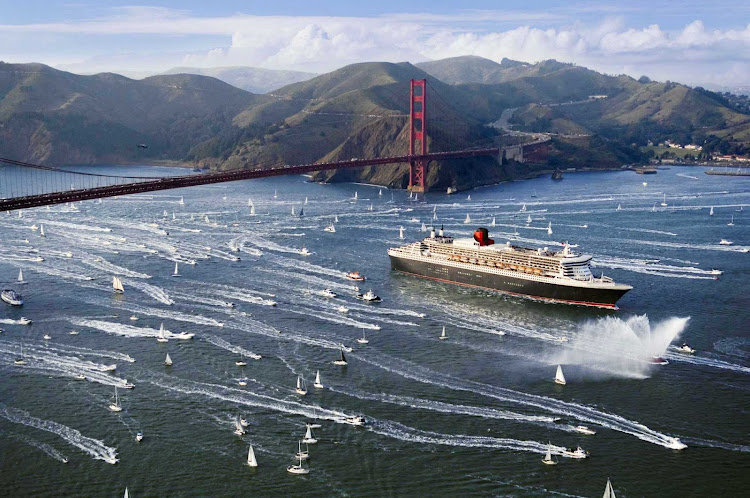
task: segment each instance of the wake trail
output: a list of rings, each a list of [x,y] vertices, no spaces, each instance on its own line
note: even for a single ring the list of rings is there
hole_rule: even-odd
[[[205,335],[201,338],[211,344],[220,348],[240,355],[243,357],[248,357],[255,360],[258,360],[262,358],[262,356],[258,354],[252,352],[239,346],[231,344],[223,339],[216,336],[210,335]]]
[[[138,281],[128,279],[123,281],[125,285],[133,287],[148,295],[157,301],[167,305],[173,305],[174,301],[169,296],[165,290],[157,286]]]
[[[62,463],[68,463],[68,458],[60,452],[50,445],[37,440],[28,436],[17,434],[9,436],[40,450],[52,458],[61,462]]]

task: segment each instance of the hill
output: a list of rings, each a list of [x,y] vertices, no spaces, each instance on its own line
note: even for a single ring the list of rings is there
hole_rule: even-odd
[[[241,66],[231,66],[229,67],[197,68],[187,67],[175,67],[161,74],[167,75],[180,74],[189,74],[213,77],[238,88],[257,94],[264,93],[294,83],[311,79],[316,74],[298,71],[274,70],[261,68]]]

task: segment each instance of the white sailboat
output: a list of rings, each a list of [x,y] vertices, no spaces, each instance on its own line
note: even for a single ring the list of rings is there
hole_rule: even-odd
[[[184,198],[182,195],[178,204],[180,205],[184,205],[185,204],[184,199]]]
[[[714,214],[714,208],[715,207],[711,206],[709,214],[709,216],[713,216]]]
[[[440,334],[439,338],[440,340],[444,340],[448,338],[447,334],[446,336],[446,330],[444,325],[442,328],[441,336]]]
[[[331,233],[335,233],[336,231],[335,225],[336,224],[332,223],[330,225],[324,228],[324,231]]]
[[[293,205],[291,208],[291,216],[296,216],[295,209]]]
[[[163,323],[161,323],[159,331],[158,330],[157,342],[164,343],[168,342],[168,340],[165,335],[165,331]]]
[[[306,196],[304,201],[304,205],[307,205],[308,203],[308,197]]]
[[[343,349],[341,349],[340,352],[340,359],[334,361],[333,364],[341,366],[345,366],[348,364],[345,357]]]
[[[297,458],[301,460],[305,460],[309,458],[309,447],[310,446],[306,447],[306,451],[302,451],[301,448],[301,441],[298,440],[298,451],[295,456]]]
[[[176,220],[176,216],[174,210],[172,213],[172,220],[174,221]]]
[[[471,196],[470,193],[467,197],[467,201],[471,201]]]
[[[247,462],[248,466],[252,467],[256,467],[258,466],[257,459],[256,459],[252,445],[251,444],[248,450]]]
[[[178,264],[176,261],[175,264],[174,271],[172,275],[174,277],[180,277],[180,275],[178,269]]]
[[[621,204],[618,204],[616,211],[622,211],[622,207]]]
[[[309,473],[309,469],[304,468],[302,465],[302,460],[300,457],[298,465],[294,465],[287,467],[287,471],[290,473],[295,474],[307,474]]]
[[[563,385],[567,384],[566,383],[566,381],[560,364],[559,366],[558,364],[555,379],[555,383]]]
[[[40,225],[40,235],[41,237],[45,237],[46,236],[44,230],[43,225]]]
[[[129,495],[128,488],[126,487],[124,495],[124,498],[129,498]]]
[[[317,388],[324,388],[324,386],[321,382],[321,380],[319,370],[316,373],[316,375],[314,383],[314,387]]]
[[[603,496],[603,498],[616,498],[616,496],[612,486],[609,477],[607,481],[607,482]]]
[[[548,443],[548,447],[545,456],[542,460],[543,463],[547,465],[555,465],[558,463],[557,461],[552,459],[551,452],[551,443]]]
[[[122,282],[120,278],[114,275],[113,280],[113,289],[115,292],[120,294],[124,293],[124,290]]]
[[[274,191],[273,198],[276,199],[277,197],[277,190],[275,189]]]
[[[382,196],[382,189],[379,189],[379,191],[378,195],[381,196]]]
[[[464,224],[468,224],[472,221],[469,214],[467,213],[466,217],[464,221]]]
[[[118,412],[122,411],[122,407],[120,406],[119,399],[117,391],[117,387],[115,387],[115,398],[114,402],[110,404],[108,408],[112,411],[114,412]]]
[[[404,230],[403,226],[400,226],[399,231],[399,239],[404,239]]]
[[[304,380],[299,376],[297,377],[296,393],[302,395],[307,395],[307,391]]]
[[[245,434],[246,434],[246,432],[243,427],[238,417],[236,420],[235,418],[235,427],[234,434],[241,436]]]
[[[26,282],[24,280],[22,269],[19,269],[19,275],[18,273],[17,283],[20,284],[25,284]]]
[[[547,231],[548,235],[552,235],[553,231],[552,233],[551,222],[548,223]]]
[[[257,213],[255,211],[255,207],[254,205],[250,205],[250,215],[253,216]]]
[[[733,217],[733,215],[732,215],[730,223],[727,224],[727,226],[734,226]]]
[[[495,227],[496,225],[496,217],[493,215],[490,225],[490,226]]]
[[[666,194],[664,194],[663,199],[662,203],[661,201],[661,206],[664,207],[665,207],[669,205],[666,203]]]
[[[526,223],[527,225],[532,223],[533,220],[532,219],[531,215],[529,214],[527,218]]]
[[[168,352],[166,355],[166,357],[164,363],[167,366],[172,366],[173,362]]]
[[[308,423],[306,426],[306,432],[304,437],[301,441],[307,444],[315,444],[319,441],[318,440],[314,438],[311,427]]]
[[[353,200],[357,201],[355,200],[358,200],[358,193],[356,190],[353,198]]]
[[[369,341],[366,337],[365,333],[365,329],[363,327],[363,333],[362,337],[357,339],[356,341],[361,344],[368,344],[369,342]]]
[[[527,211],[526,204],[524,203],[521,208],[520,211],[521,212],[525,212]]]

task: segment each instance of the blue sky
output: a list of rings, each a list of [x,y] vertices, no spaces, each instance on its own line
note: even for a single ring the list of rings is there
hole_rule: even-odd
[[[655,79],[706,85],[750,86],[750,2],[721,0],[703,1],[558,2],[537,0],[518,2],[471,0],[461,2],[381,0],[377,2],[328,1],[216,1],[120,0],[20,1],[0,0],[0,59],[9,62],[40,62],[78,73],[112,71],[141,77],[177,66],[208,67],[238,65],[325,72],[350,63],[375,60],[417,62],[461,55],[477,55],[498,61],[504,57],[531,62],[551,58],[582,65],[611,74],[648,75]]]

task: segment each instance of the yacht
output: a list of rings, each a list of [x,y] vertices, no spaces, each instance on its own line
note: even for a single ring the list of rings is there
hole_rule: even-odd
[[[30,325],[32,322],[33,321],[29,319],[24,317],[20,317],[22,318],[18,319],[17,323],[21,325]]]
[[[719,245],[731,245],[734,243],[725,239],[721,239],[719,243]]]
[[[355,298],[368,302],[381,302],[381,298],[373,293],[372,290],[368,290],[366,293],[362,294],[358,293]]]
[[[301,446],[301,441],[298,441],[298,451],[295,456],[297,458],[301,460],[305,460],[309,458],[309,447],[310,446],[306,445],[307,446],[305,451],[302,451]]]
[[[333,364],[341,366],[345,366],[348,364],[345,357],[343,349],[341,349],[340,352],[340,359],[333,361]]]
[[[335,226],[332,222],[330,225],[324,228],[324,231],[326,232],[335,233],[336,231]]]
[[[577,432],[588,435],[595,435],[596,431],[593,430],[586,426],[585,426],[580,425],[575,427],[576,432]]]
[[[543,463],[547,465],[557,465],[558,462],[552,458],[551,451],[551,443],[548,443],[548,447],[545,456],[542,460]]]
[[[69,333],[69,335],[79,335],[79,332],[76,330],[71,330]]]
[[[323,297],[329,298],[333,298],[337,297],[337,293],[336,295],[333,291],[327,288],[326,289],[319,291],[317,293]]]
[[[344,314],[348,313],[350,309],[342,305],[340,305],[337,309],[338,312]]]
[[[11,289],[4,289],[0,294],[0,299],[8,304],[15,306],[19,306],[23,305],[23,300],[22,296]]]
[[[287,472],[294,474],[309,474],[309,469],[303,467],[302,464],[302,460],[300,457],[298,465],[292,465],[288,467],[287,468]]]
[[[118,412],[122,411],[122,408],[120,404],[119,399],[117,392],[117,388],[115,386],[115,398],[114,402],[110,404],[108,408],[112,411],[114,412]]]
[[[142,432],[138,432],[135,438],[137,442],[138,442],[142,441],[143,437],[143,433]]]
[[[570,458],[583,459],[588,458],[589,454],[588,452],[584,450],[579,446],[575,450],[569,448],[564,450],[562,454]]]
[[[347,417],[341,420],[344,423],[355,426],[363,426],[367,423],[366,422],[365,418],[361,416],[350,416],[352,417]]]
[[[690,354],[694,354],[695,353],[695,349],[690,347],[687,343],[683,343],[682,346],[675,348],[679,352]]]
[[[76,380],[86,380],[86,376],[83,374],[79,374],[75,376]]]
[[[353,271],[355,272],[350,272],[346,274],[346,277],[352,280],[359,281],[364,281],[366,280],[365,276],[360,274],[358,271]]]
[[[298,394],[303,395],[303,396],[307,394],[307,391],[304,380],[299,376],[297,378],[297,382],[295,392]]]
[[[364,327],[363,330],[363,334],[361,338],[357,338],[356,341],[360,344],[368,344],[369,342],[369,341],[366,337]]]
[[[307,256],[311,254],[311,253],[306,247],[302,247],[301,251],[300,249],[300,254],[304,256]]]

